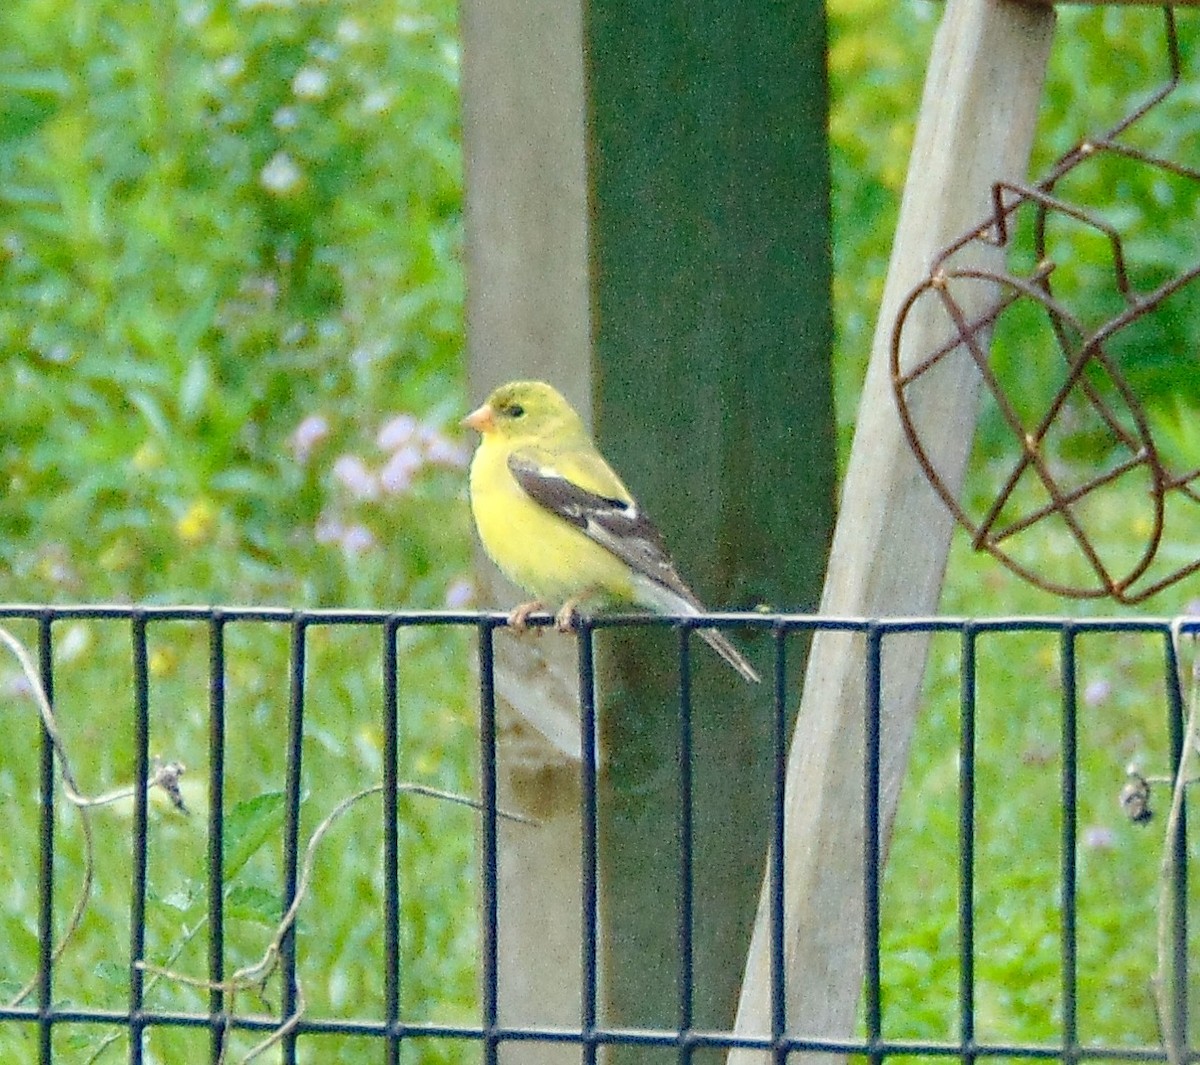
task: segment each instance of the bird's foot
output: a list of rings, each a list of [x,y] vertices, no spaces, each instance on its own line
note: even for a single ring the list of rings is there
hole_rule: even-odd
[[[567,633],[574,630],[579,614],[578,606],[575,600],[569,598],[555,615],[555,626],[557,631],[561,633]]]
[[[533,600],[519,605],[511,611],[508,617],[508,624],[515,632],[522,633],[527,629],[529,616],[544,609],[544,604],[538,600]],[[540,629],[534,631],[540,636]]]

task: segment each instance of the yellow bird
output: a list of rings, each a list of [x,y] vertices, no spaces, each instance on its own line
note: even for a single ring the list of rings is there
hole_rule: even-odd
[[[694,616],[705,611],[701,603],[682,580],[666,550],[659,531],[642,512],[636,500],[599,453],[580,418],[558,391],[541,381],[517,381],[499,387],[462,422],[482,435],[470,467],[470,498],[477,529],[488,554],[508,578],[536,598],[512,611],[509,624],[522,629],[530,613],[548,606],[560,606],[555,621],[563,632],[572,626],[577,611],[633,604],[661,614]],[[759,682],[759,675],[716,629],[700,629],[699,635],[748,681]]]

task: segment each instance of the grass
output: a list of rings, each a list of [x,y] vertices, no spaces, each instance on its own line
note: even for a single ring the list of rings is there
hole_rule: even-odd
[[[1060,1043],[1063,1037],[1061,866],[1062,858],[1063,686],[1061,637],[1050,632],[985,636],[978,643],[975,858],[976,968],[976,1035],[979,1040]],[[1146,826],[1130,823],[1118,801],[1130,764],[1148,776],[1172,773],[1163,641],[1161,635],[1096,633],[1077,641],[1078,755],[1078,1024],[1082,1044],[1157,1044],[1159,1037],[1150,981],[1155,969],[1158,877],[1169,788],[1160,784],[1153,790],[1158,817]],[[958,845],[961,646],[956,638],[935,637],[921,719],[915,737],[885,886],[885,1031],[890,1038],[946,1039],[959,1037]],[[960,534],[952,554],[941,610],[955,616],[996,616],[1148,617],[1146,609],[1114,608],[1110,601],[1066,603],[1025,583],[981,555],[973,554]],[[1104,539],[1114,541],[1136,535],[1137,496],[1113,501]],[[1186,585],[1176,585],[1158,597],[1155,613],[1166,617],[1198,609]],[[1046,555],[1071,558],[1066,534],[1046,533]],[[1196,542],[1196,513],[1177,532],[1183,542]],[[1183,665],[1188,674],[1196,652],[1185,645]],[[1200,983],[1192,983],[1192,1015],[1200,1001]],[[1193,876],[1189,908],[1200,902]],[[1193,686],[1185,686],[1185,700],[1200,698]],[[1193,862],[1200,854],[1194,840],[1188,849]]]
[[[1062,1039],[1061,908],[1061,647],[1057,633],[984,636],[978,644],[976,878],[976,1036],[983,1041],[1057,1042]],[[1156,787],[1157,819],[1145,827],[1128,822],[1116,801],[1131,761],[1150,776],[1169,772],[1162,637],[1096,634],[1078,640],[1079,1037],[1086,1044],[1154,1044],[1157,1032],[1149,981],[1155,967],[1156,883],[1167,796]],[[893,1039],[954,1039],[958,1034],[957,841],[961,648],[956,637],[935,636],[923,706],[884,888],[884,1034]],[[231,622],[227,627],[227,958],[231,969],[259,958],[277,922],[290,636],[287,623]],[[147,958],[176,971],[203,977],[207,944],[204,834],[207,772],[208,630],[203,624],[152,622],[148,645],[153,753],[185,762],[186,817],[159,799],[151,811]],[[468,1024],[476,1021],[475,815],[469,810],[415,795],[401,800],[402,1011],[406,1019]],[[382,874],[379,800],[370,797],[334,826],[319,851],[311,897],[300,914],[300,976],[311,1015],[351,1018],[382,1012]],[[348,794],[378,782],[381,774],[381,633],[377,627],[316,625],[307,632],[303,838]],[[126,624],[66,620],[56,627],[56,709],[83,788],[96,793],[130,780],[131,644]],[[475,735],[464,631],[416,630],[400,633],[400,777],[470,795],[476,788],[470,764]],[[94,814],[100,860],[94,901],[55,974],[59,1003],[122,1010],[128,995],[129,805]],[[999,600],[1026,614],[1058,613],[1062,605],[965,550],[957,543],[943,607],[950,614],[987,615]],[[18,876],[0,909],[0,979],[9,992],[33,973],[35,884]],[[14,816],[0,846],[6,866],[29,868],[36,854],[36,759],[6,764],[0,783]],[[57,825],[57,924],[64,926],[82,863],[78,816],[60,802]],[[107,1029],[63,1028],[64,1061],[119,1060],[124,1036],[103,1050]],[[7,667],[9,750],[35,750],[35,715]],[[145,999],[151,1009],[206,1010],[205,993],[169,979],[153,982]],[[152,1028],[147,1043],[150,1060],[174,1061],[201,1053],[195,1033]],[[430,1039],[407,1045],[405,1061],[474,1062],[478,1047]],[[310,1042],[303,1060],[362,1061],[364,1041],[333,1036]],[[32,1033],[4,1024],[0,1044],[5,1060],[32,1060]],[[268,1014],[278,1007],[278,981],[269,981],[260,1000],[248,992],[240,1008]],[[1133,511],[1129,507],[1111,523],[1116,538]],[[1111,612],[1093,603],[1077,613],[1094,617]],[[232,1047],[245,1053],[254,1039],[239,1035]],[[1166,610],[1187,608],[1181,588]],[[37,634],[27,624],[17,629],[32,644]]]
[[[395,14],[387,3],[178,5],[167,16],[111,0],[86,8],[54,0],[21,0],[0,12],[0,71],[8,103],[0,115],[0,412],[6,491],[0,510],[0,559],[10,588],[31,599],[89,598],[436,604],[467,563],[465,524],[448,554],[430,528],[455,528],[454,482],[435,476],[454,458],[438,439],[463,400],[457,63],[453,7],[438,0]],[[416,434],[380,447],[376,436],[392,416],[417,415]],[[379,483],[353,476],[352,458],[389,476]]]
[[[227,627],[226,885],[228,971],[254,962],[267,947],[279,916],[290,626],[231,622]],[[208,939],[206,877],[208,626],[167,621],[149,628],[151,751],[188,766],[183,785],[186,816],[159,800],[151,811],[146,957],[155,964],[203,979]],[[474,1017],[474,812],[436,799],[410,796],[401,798],[400,846],[403,971],[400,1002],[408,1018],[465,1023]],[[376,795],[361,802],[333,826],[317,854],[313,885],[299,924],[299,977],[312,1014],[350,1018],[383,1013],[381,804]],[[301,839],[306,839],[341,799],[381,780],[381,629],[314,626],[307,635],[306,721]],[[127,625],[68,621],[57,628],[56,711],[81,787],[94,795],[131,780],[131,649]],[[464,700],[466,635],[399,634],[400,777],[466,795],[475,790],[469,765],[476,729]],[[96,889],[83,921],[55,971],[56,1002],[122,1010],[128,999],[130,802],[93,813],[98,856]],[[36,946],[33,929],[35,881],[20,877],[0,917],[0,979],[9,993],[32,975]],[[6,767],[3,792],[26,810],[2,843],[6,864],[31,869],[37,853],[36,782],[36,757]],[[60,797],[56,826],[56,925],[65,928],[83,866],[79,817]],[[150,982],[146,1008],[204,1011],[207,994],[169,979]],[[159,1028],[147,1038],[150,1060],[185,1061],[196,1036]],[[38,740],[29,702],[21,698],[10,705],[10,750],[35,750]],[[0,1050],[7,1061],[33,1060],[32,1035],[16,1025],[0,1025]],[[240,1010],[268,1014],[279,1006],[277,978],[259,996],[246,991]],[[80,1062],[99,1049],[108,1031],[78,1027],[73,1036]],[[351,1051],[327,1040],[324,1061],[357,1060]],[[118,1060],[123,1039],[95,1060]],[[430,1047],[421,1061],[455,1060]],[[243,1054],[255,1040],[239,1036],[232,1048]]]

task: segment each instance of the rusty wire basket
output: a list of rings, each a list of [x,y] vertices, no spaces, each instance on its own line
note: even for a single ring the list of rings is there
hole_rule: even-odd
[[[1067,178],[1102,163],[1150,169],[1160,186],[1185,192],[1167,198],[1185,202],[1200,189],[1200,170],[1134,145],[1127,135],[1182,86],[1181,55],[1175,15],[1163,9],[1167,81],[1109,131],[1074,145],[1034,184],[996,183],[989,217],[943,250],[900,307],[891,341],[891,374],[899,414],[908,442],[930,483],[974,543],[1023,578],[1054,593],[1075,598],[1111,597],[1124,604],[1137,603],[1200,570],[1196,542],[1168,536],[1168,527],[1200,517],[1200,457],[1165,446],[1126,370],[1128,355],[1155,343],[1150,326],[1157,320],[1188,311],[1187,299],[1196,300],[1200,261],[1168,277],[1140,267],[1127,253],[1128,236],[1099,209],[1074,202],[1060,191]],[[953,490],[924,445],[915,407],[928,370],[965,352],[978,369],[986,400],[993,404],[1004,432],[1005,465],[992,496],[983,500]],[[1054,351],[1033,397],[1015,386],[995,357],[994,339],[1006,330],[1028,347]],[[934,300],[947,320],[947,340],[932,352],[902,364],[902,337],[913,310]],[[1075,270],[1102,270],[1103,282],[1087,294],[1105,313],[1079,309]],[[1005,249],[1004,269],[991,270],[967,261],[981,244]],[[965,294],[978,295],[980,284],[992,291],[981,314],[964,310]],[[1141,542],[1110,535],[1115,508]],[[1047,531],[1065,531],[1067,548],[1047,549]],[[1169,358],[1195,364],[1196,351],[1175,351]],[[1130,516],[1130,500],[1141,508]]]

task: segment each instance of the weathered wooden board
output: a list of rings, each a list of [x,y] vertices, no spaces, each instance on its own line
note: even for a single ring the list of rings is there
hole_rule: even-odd
[[[928,269],[936,252],[986,217],[993,181],[1025,177],[1054,23],[1053,9],[1004,0],[950,0],[934,43],[899,221],[854,440],[822,603],[823,614],[843,616],[929,615],[937,609],[952,529],[951,518],[924,479],[904,440],[890,389],[889,352],[893,323],[902,300]],[[851,1036],[863,977],[863,846],[864,640],[859,636],[825,633],[816,638],[809,660],[801,708],[789,758],[786,793],[785,954],[787,1031],[821,1039]],[[887,841],[912,737],[928,637],[906,636],[885,647],[881,716],[881,838]],[[925,387],[918,418],[937,467],[952,485],[958,485],[970,449],[978,404],[976,372],[966,356],[945,360]],[[769,884],[764,884],[739,1007],[737,1033],[770,1036],[772,1032]],[[902,366],[948,339],[945,316],[918,311],[905,330]],[[761,1052],[733,1051],[729,1065],[758,1065],[774,1059]],[[991,297],[979,285],[977,310]],[[996,262],[991,248],[977,260]]]
[[[460,9],[463,46],[463,133],[466,176],[466,250],[469,388],[473,403],[506,379],[534,377],[553,380],[590,420],[590,341],[582,40],[580,4],[555,0],[465,0]],[[550,635],[518,637],[504,629],[495,633],[499,804],[538,818],[538,825],[498,822],[498,1019],[503,1026],[579,1025],[580,917],[579,720],[574,641]],[[562,1065],[580,1060],[578,1048],[560,1044],[506,1043],[499,1048],[499,1060],[510,1065]],[[491,606],[515,605],[520,598],[482,558],[477,569],[481,603]]]

